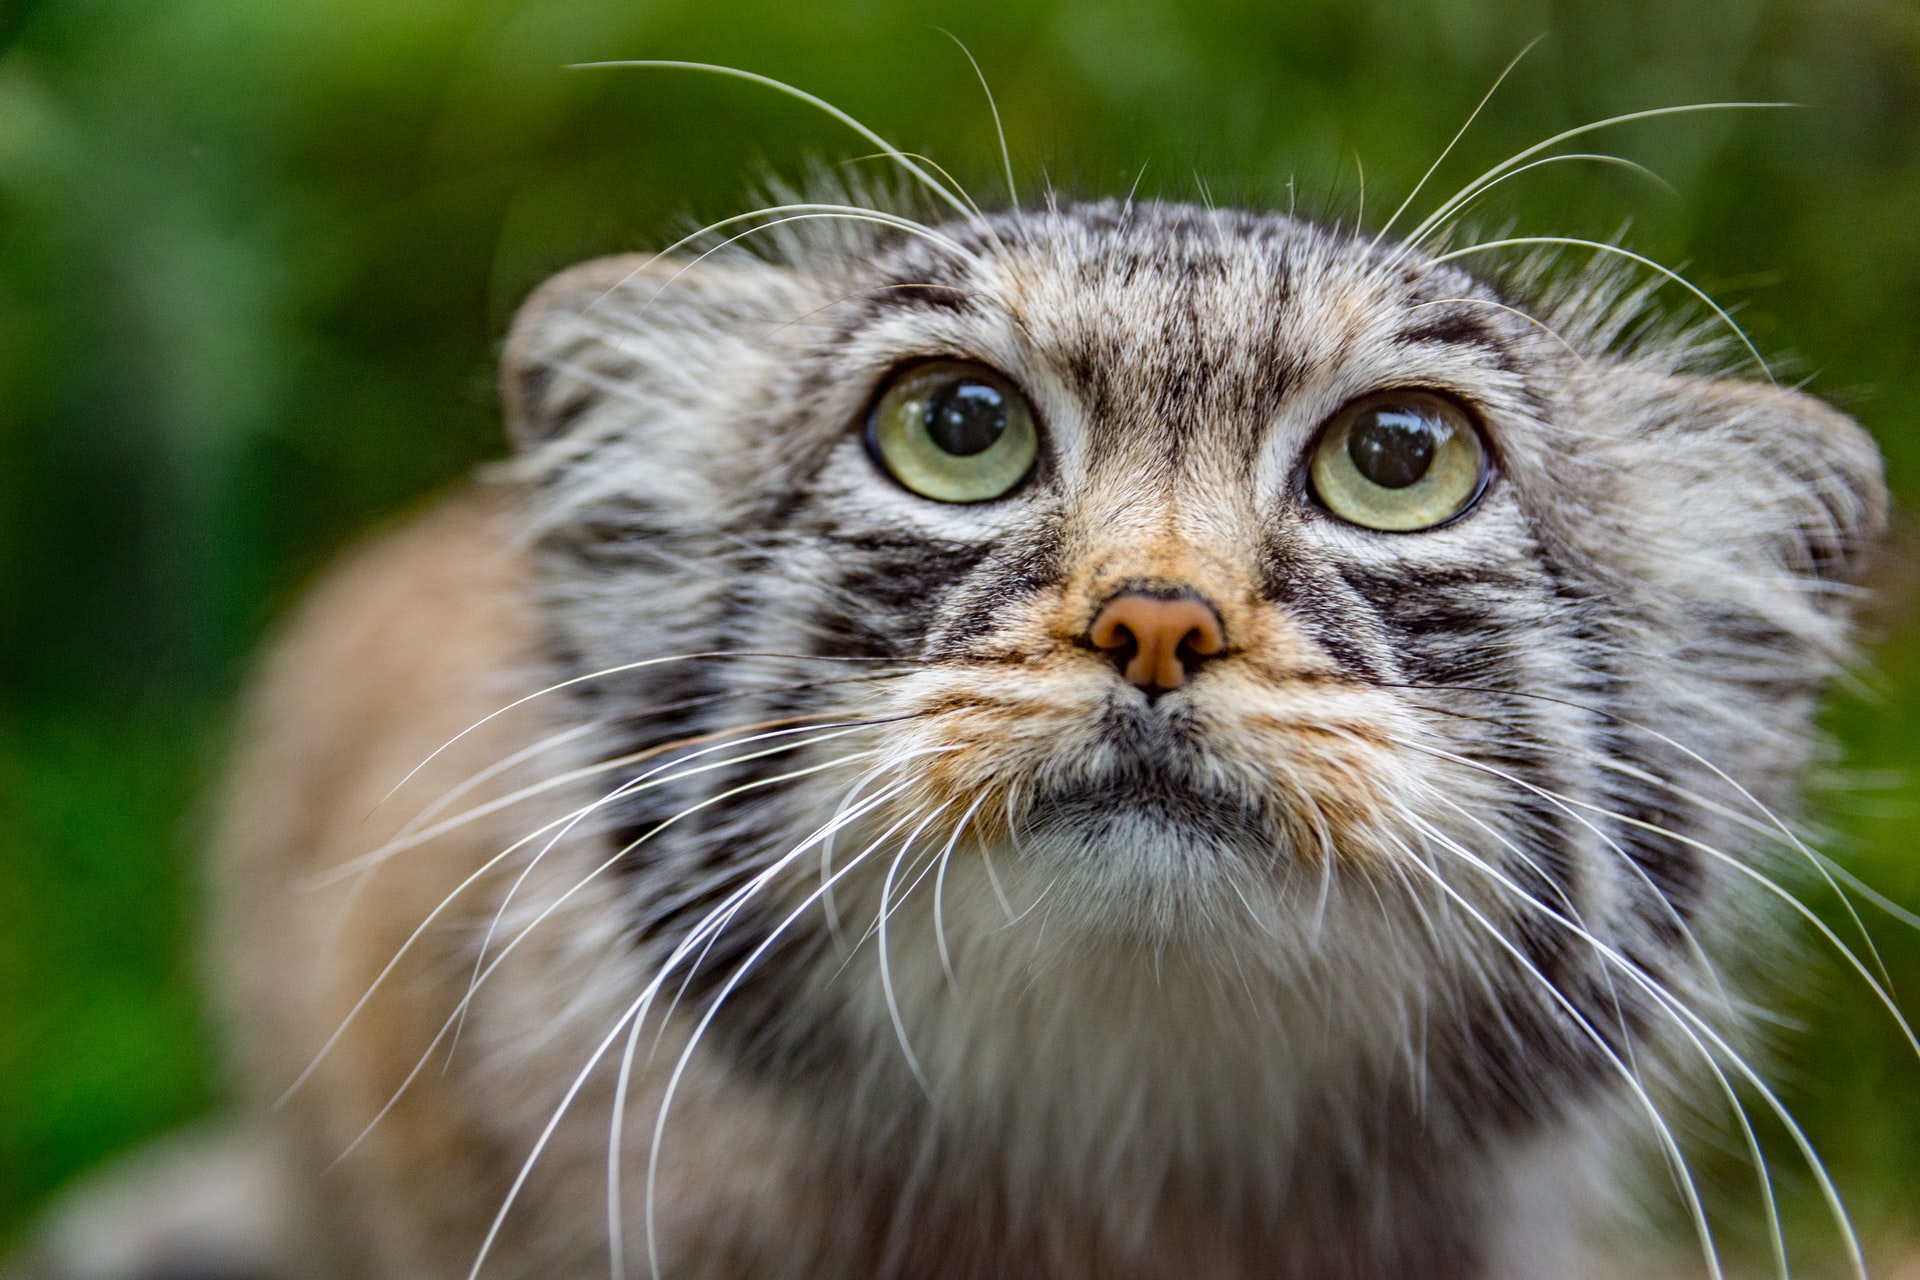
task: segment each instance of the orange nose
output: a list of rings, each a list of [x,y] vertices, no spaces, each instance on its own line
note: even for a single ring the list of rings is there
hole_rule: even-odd
[[[1168,597],[1130,591],[1115,596],[1098,612],[1087,637],[1095,647],[1110,652],[1126,680],[1152,694],[1181,687],[1202,661],[1225,650],[1224,628],[1214,607],[1194,594],[1181,594]]]

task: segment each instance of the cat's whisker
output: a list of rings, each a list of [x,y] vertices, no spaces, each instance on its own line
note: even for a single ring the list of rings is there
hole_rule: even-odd
[[[901,151],[901,155],[925,165],[946,181],[965,203],[975,219],[984,220],[986,215],[979,204],[965,188],[945,167],[923,153],[912,151]],[[892,160],[891,156],[881,152],[863,156],[849,157],[843,164],[851,165],[879,159]]]
[[[1016,912],[996,872],[992,856],[984,841],[978,850],[993,893],[1004,914],[1007,926],[1016,922],[1020,913]]]
[[[1520,165],[1563,143],[1609,127],[1641,120],[1684,114],[1722,110],[1766,109],[1786,107],[1794,104],[1779,102],[1709,102],[1654,108],[1612,116],[1563,131],[1516,153],[1468,183],[1431,213],[1409,233],[1396,257],[1403,254],[1419,243],[1430,230],[1484,188]]]
[[[597,722],[587,721],[510,754],[451,788],[407,822],[389,842],[406,839],[466,794],[538,755],[576,740],[601,726]],[[351,884],[334,911],[320,950],[323,955],[332,955],[336,952],[365,890],[383,859],[356,859]],[[339,875],[331,872],[296,879],[288,886],[292,892],[300,892],[337,882]]]
[[[979,63],[967,45],[954,33],[944,28],[936,28],[954,42],[965,56],[974,71],[987,102],[994,125],[1008,189],[1009,207],[1018,208],[1019,198],[1014,176],[1006,134],[993,92]]]
[[[644,1216],[649,1258],[655,1280],[663,1275],[659,1260],[656,1206],[659,1165],[666,1124],[677,1089],[708,1027],[723,1005],[754,965],[830,888],[830,884],[817,887],[747,955],[713,997],[668,1077],[656,1115],[648,1161]],[[820,827],[780,860],[787,865],[802,855],[813,842],[831,836],[837,828],[860,818],[916,785],[911,778],[892,784],[871,796],[861,809],[847,813],[832,824]],[[836,880],[859,868],[870,849],[841,867],[835,874]]]
[[[1468,692],[1540,702],[1570,708],[1642,734],[1679,753],[1714,775],[1760,815],[1771,839],[1776,838],[1804,857],[1836,894],[1884,981],[1891,985],[1890,977],[1866,926],[1830,869],[1829,860],[1808,845],[1780,815],[1714,762],[1677,739],[1617,713],[1555,696],[1470,686],[1404,684],[1391,686],[1430,692]],[[1711,802],[1696,796],[1651,773],[1640,769],[1635,775],[1645,781],[1666,787],[1684,799],[1697,800],[1730,819],[1738,816]],[[1617,762],[1623,771],[1631,766]]]
[[[383,796],[383,802],[390,798],[449,748],[492,721],[531,702],[556,692],[612,676],[678,662],[688,661],[755,658],[836,663],[897,662],[901,660],[850,655],[829,655],[745,650],[739,651],[709,650],[661,656],[612,665],[560,680],[510,702],[474,722],[448,739],[416,765]]]
[[[711,911],[665,961],[639,1001],[623,1053],[609,1127],[607,1181],[611,1274],[619,1280],[625,1276],[622,1152],[626,1102],[639,1035],[647,1016],[647,1006],[657,995],[660,985],[703,933],[708,939],[688,966],[688,980],[705,960],[712,943],[740,907],[772,883],[775,876],[793,862],[799,850],[792,850],[763,871],[729,901]],[[659,1035],[664,1035],[674,1009],[686,989],[685,981],[662,1017]],[[847,869],[865,858],[864,852]]]
[[[1760,1187],[1774,1253],[1782,1279],[1786,1276],[1784,1242],[1771,1175],[1748,1116],[1734,1088],[1702,1045],[1688,1032],[1720,1087],[1738,1124]],[[1733,1001],[1696,933],[1658,890],[1642,867],[1610,839],[1606,841],[1667,909],[1669,917],[1687,944],[1694,967],[1711,986],[1719,1013],[1730,1022],[1735,1015]],[[1525,849],[1464,806],[1443,795],[1434,797],[1491,837],[1537,874],[1560,901],[1566,915],[1583,929],[1588,928],[1581,912],[1562,888]],[[1453,848],[1458,844],[1422,821],[1421,831]],[[1515,885],[1514,891],[1522,900],[1539,901]],[[1611,968],[1606,969],[1609,991],[1613,991]],[[1616,1012],[1620,1010],[1617,993],[1614,997]],[[1633,1042],[1630,1036],[1626,1040],[1630,1054]]]
[[[1685,942],[1690,958],[1712,988],[1716,1006],[1729,1020],[1734,1016],[1735,1004],[1696,931],[1659,889],[1645,869],[1616,841],[1558,799],[1543,796],[1563,813],[1592,831],[1649,892],[1652,897],[1663,909],[1668,922]],[[1436,799],[1487,834],[1525,864],[1551,886],[1569,914],[1578,920],[1580,914],[1566,893],[1530,853],[1472,811],[1443,795],[1436,795]]]
[[[477,771],[446,791],[404,823],[389,840],[404,841],[432,821],[463,796],[533,758],[577,740],[605,727],[602,721],[586,720],[574,726],[548,736],[533,744],[505,756],[483,769]]]
[[[1598,839],[1647,889],[1664,910],[1670,923],[1702,961],[1707,959],[1695,931],[1634,856],[1607,832],[1566,802],[1556,793],[1549,793],[1542,789],[1540,795],[1559,812],[1579,824]],[[1528,862],[1549,883],[1555,883],[1534,860],[1495,828],[1449,797],[1437,794],[1436,799],[1485,831]],[[1508,732],[1527,732],[1522,726],[1427,706],[1424,709],[1496,726]],[[1492,766],[1484,766],[1484,770],[1501,779],[1528,788],[1533,785]],[[1528,732],[1529,739],[1542,748],[1555,748],[1556,745]],[[1419,744],[1400,739],[1399,744],[1406,749],[1424,750]],[[1471,762],[1478,768],[1482,762]]]
[[[299,1075],[276,1100],[274,1108],[282,1106],[311,1078],[369,1002],[418,941],[457,898],[514,853],[576,815],[569,814],[544,825],[491,857],[470,873],[421,920],[375,977]],[[839,762],[831,762],[825,766],[817,766],[749,784],[735,791],[809,775]],[[724,792],[683,811],[643,836],[642,840],[682,817],[733,792]],[[683,774],[652,778],[634,789],[645,789],[677,781]],[[783,750],[796,750],[822,739],[783,744],[759,754],[771,754]],[[705,772],[738,762],[730,759],[700,766],[691,772]],[[594,875],[615,864],[631,850],[631,846],[618,852],[597,870]],[[839,737],[869,726],[855,725],[832,732],[831,737]],[[863,752],[847,759],[868,758],[873,752]],[[581,812],[590,811],[605,802],[596,801]],[[503,959],[514,944],[510,944],[496,960]],[[464,1008],[471,991],[459,1007]],[[720,747],[735,745],[723,742]]]
[[[1596,372],[1588,359],[1551,325],[1521,309],[1489,299],[1479,298],[1450,297],[1431,300],[1411,305],[1408,310],[1416,310],[1445,305],[1484,306],[1512,315],[1540,329],[1570,355],[1588,376],[1594,376]],[[1571,438],[1603,439],[1598,433],[1576,431],[1561,427],[1558,432]]]
[[[861,289],[842,294],[806,312],[784,321],[767,331],[767,336],[772,337],[797,324],[856,299],[874,297],[888,292],[934,290],[969,299],[984,296],[977,291],[948,283],[928,281],[906,281]]]
[[[678,759],[620,784],[595,802],[576,811],[529,861],[502,897],[478,950],[475,963],[476,972],[485,958],[495,932],[521,886],[546,856],[580,821],[625,798],[651,788],[651,779],[663,770],[678,768],[688,761],[728,747],[745,745],[758,741],[814,731],[816,735],[755,752],[732,756],[695,768],[676,772],[668,781],[675,782],[697,775],[793,751],[804,750],[884,722],[870,721],[847,726],[808,726],[803,729],[780,729],[746,738],[731,738],[715,746]]]
[[[859,792],[870,782],[877,780],[886,771],[882,768],[874,770],[853,784],[842,798],[829,824],[832,830],[819,844],[819,877],[823,892],[822,901],[823,915],[830,938],[837,948],[848,950],[836,899],[831,887],[837,878],[833,873],[832,864],[836,841],[833,832],[840,830],[839,819],[842,814],[859,802]]]
[[[944,923],[944,887],[953,852],[965,829],[984,801],[985,796],[977,796],[956,823],[939,856],[934,893],[933,914],[936,948],[945,978],[951,990],[958,987]]]
[[[1581,914],[1563,894],[1559,894],[1566,909],[1566,918],[1438,829],[1410,815],[1403,815],[1427,840],[1436,843],[1490,879],[1524,908],[1567,926],[1600,954],[1616,1022],[1630,1069],[1636,1079],[1642,1079],[1633,1036],[1627,1032],[1624,1009],[1612,980],[1614,967],[1605,950],[1591,934]],[[1749,1154],[1770,1210],[1773,1203],[1772,1184],[1769,1169],[1743,1105],[1706,1044],[1676,1017],[1675,1023],[1681,1035],[1697,1049],[1707,1070],[1715,1077],[1746,1139]],[[1780,1228],[1776,1214],[1769,1219],[1770,1230],[1777,1236]],[[1648,982],[1665,990],[1664,985],[1643,974]]]
[[[949,205],[966,218],[976,216],[965,201],[915,164],[901,151],[854,117],[827,101],[787,83],[753,72],[720,65],[678,60],[610,60],[573,64],[576,69],[604,69],[619,68],[688,70],[742,80],[769,88],[807,103],[848,127],[889,156],[936,197]]]
[[[855,818],[872,810],[865,802],[851,808],[843,802],[829,820],[818,828],[812,837],[756,873],[748,883],[732,893],[706,916],[689,936],[696,938],[701,931],[706,931],[706,940],[663,1017],[661,1035],[665,1034],[665,1019],[670,1018],[688,989],[694,975],[726,926],[751,897],[760,892],[787,868],[807,848],[818,840],[831,840]],[[909,752],[904,756],[884,756],[880,762],[849,784],[848,795],[864,789],[868,784],[924,755],[945,753],[951,748],[928,748]],[[823,899],[839,877],[837,873],[821,886]],[[858,862],[877,845],[876,841],[854,859]]]
[[[870,759],[883,753],[878,749],[870,751],[860,752],[840,757],[824,766],[817,766],[781,775],[775,778],[758,780],[736,786],[709,799],[689,806],[669,818],[658,823],[619,850],[607,863],[596,869],[595,875],[630,854],[663,830],[686,817],[726,798],[781,781],[789,780],[797,777],[810,776],[828,767],[864,759]],[[732,904],[732,910],[736,910],[757,887],[779,870],[784,869],[784,864],[777,864],[774,868],[764,871],[738,893],[737,900],[729,899]],[[728,758],[711,767],[716,768],[725,767],[774,754],[771,750],[751,756],[744,756]],[[856,781],[852,786],[857,789],[876,774],[889,766],[884,763]],[[796,749],[810,747],[827,738],[804,740]],[[504,902],[494,917],[496,923],[505,912]],[[530,929],[545,918],[545,911],[536,919],[526,929]],[[707,946],[711,946],[712,937],[717,937],[717,930],[709,939]],[[522,872],[521,880],[525,879],[526,873],[532,869],[530,865],[527,871]],[[495,966],[488,965],[489,972]],[[576,889],[585,885],[583,881]],[[835,733],[833,737],[844,736]],[[730,910],[727,918],[732,918]],[[552,906],[559,906],[558,901]],[[523,937],[527,930],[522,930]],[[492,934],[489,930],[489,941]],[[862,725],[858,728],[870,727]],[[516,889],[520,882],[516,881]]]
[[[415,1064],[378,1113],[332,1163],[337,1167],[373,1132],[435,1054],[442,1039],[452,1031],[481,988],[531,933],[577,894],[657,834],[692,813],[749,791],[819,774],[848,763],[871,758],[874,752],[861,752],[770,778],[756,780],[727,790],[689,806],[655,826],[590,870],[517,932],[458,1001]],[[701,941],[697,934],[684,941],[681,949],[690,949]],[[298,1082],[287,1091],[289,1097]]]
[[[1544,36],[1537,36],[1519,51],[1500,73],[1467,118],[1375,236],[1370,248],[1377,249],[1400,217],[1413,202],[1466,134],[1503,83],[1524,58],[1540,43]]]
[[[849,206],[801,204],[775,207],[730,217],[678,242],[650,258],[645,266],[635,268],[626,279],[632,280],[665,255],[726,226],[746,220],[768,218],[709,247],[688,260],[657,286],[652,295],[635,311],[622,314],[622,321],[630,325],[647,315],[653,304],[677,281],[708,258],[745,239],[785,225],[824,220],[838,220],[872,224],[899,231],[932,244],[960,258],[973,260],[977,255],[949,237],[900,216]],[[609,296],[621,286],[616,283],[605,296]],[[784,216],[767,218],[776,213]]]
[[[898,870],[926,828],[952,801],[944,801],[923,818],[911,833],[891,862],[883,881],[880,902],[874,927],[877,937],[879,972],[888,1015],[908,1068],[929,1101],[933,1099],[932,1087],[911,1045],[894,986],[890,961],[888,923],[892,911],[891,894]],[[881,841],[891,836],[897,825],[881,836]]]
[[[404,837],[397,835],[375,849],[293,882],[294,891],[307,892],[329,887],[353,875],[360,875],[401,853],[420,846],[471,823],[572,784],[686,748],[720,741],[724,746],[734,735],[756,730],[798,726],[786,732],[799,733],[824,726],[810,722],[842,715],[834,710],[786,716],[675,739],[557,774],[493,799]]]
[[[1405,866],[1421,871],[1436,888],[1474,923],[1569,1017],[1614,1070],[1648,1116],[1661,1147],[1676,1172],[1676,1178],[1713,1280],[1726,1280],[1699,1190],[1673,1131],[1637,1073],[1626,1064],[1589,1019],[1485,913],[1408,847],[1402,845]]]
[[[1822,936],[1860,977],[1894,1021],[1916,1058],[1920,1060],[1920,1040],[1886,987],[1871,972],[1855,952],[1820,917],[1783,886],[1745,862],[1705,842],[1651,822],[1615,812],[1591,802],[1567,796],[1475,760],[1429,746],[1404,741],[1403,745],[1501,778],[1549,800],[1580,809],[1673,840],[1702,853],[1756,883],[1767,892],[1783,901]]]
[[[1410,813],[1405,816],[1409,822],[1532,909],[1587,943],[1602,959],[1643,990],[1670,1016],[1718,1079],[1731,1100],[1737,1097],[1716,1064],[1722,1058],[1760,1095],[1791,1136],[1823,1192],[1829,1210],[1841,1233],[1856,1275],[1865,1280],[1866,1273],[1858,1239],[1824,1165],[1799,1124],[1752,1065],[1726,1041],[1725,1037],[1669,988],[1613,946],[1600,939],[1575,918],[1570,919],[1528,893],[1499,870]],[[1776,1242],[1776,1256],[1784,1267],[1784,1242]],[[1744,1129],[1748,1125],[1736,1099],[1732,1101]],[[1757,1140],[1748,1131],[1751,1148],[1759,1161]],[[1758,1167],[1762,1178],[1766,1178],[1764,1160]],[[1766,1198],[1772,1203],[1770,1182]],[[1771,1225],[1778,1234],[1777,1218]]]
[[[1437,265],[1478,253],[1514,247],[1554,245],[1589,249],[1595,252],[1612,254],[1649,269],[1681,287],[1713,312],[1747,350],[1770,383],[1777,383],[1770,367],[1746,332],[1720,304],[1686,277],[1656,261],[1618,245],[1575,237],[1549,236],[1521,236],[1481,242],[1435,255],[1429,260]]]
[[[1433,247],[1432,241],[1443,241],[1458,224],[1457,219],[1496,187],[1534,169],[1557,163],[1572,161],[1616,166],[1649,179],[1669,195],[1679,198],[1677,190],[1659,174],[1647,166],[1627,158],[1605,153],[1583,152],[1570,152],[1548,156],[1531,161],[1505,173],[1481,186],[1444,215],[1457,221],[1424,223],[1407,237],[1409,242],[1422,249]]]

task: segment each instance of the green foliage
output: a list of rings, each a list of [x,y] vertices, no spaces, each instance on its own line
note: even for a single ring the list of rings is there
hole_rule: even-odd
[[[491,381],[493,352],[516,300],[546,271],[590,254],[665,242],[690,221],[741,211],[764,167],[793,176],[812,155],[878,172],[860,140],[801,104],[738,82],[666,70],[569,70],[571,62],[638,57],[710,60],[782,77],[839,104],[907,149],[930,152],[986,201],[1005,198],[996,133],[971,69],[936,24],[966,40],[997,93],[1021,194],[1141,194],[1284,206],[1379,227],[1527,40],[1544,35],[1414,205],[1416,216],[1484,168],[1564,127],[1641,108],[1710,100],[1794,100],[1803,110],[1712,112],[1625,125],[1587,141],[1652,166],[1673,194],[1617,167],[1559,163],[1503,185],[1478,214],[1484,224],[1606,239],[1631,220],[1630,241],[1732,305],[1761,348],[1875,429],[1903,497],[1920,487],[1920,373],[1913,364],[1920,271],[1920,11],[1900,0],[1107,0],[690,4],[684,0],[17,0],[0,18],[0,746],[0,1236],[62,1176],[205,1105],[212,1094],[188,977],[191,802],[205,782],[214,715],[270,617],[347,537],[500,451]],[[1859,980],[1825,961],[1788,1000],[1814,1034],[1784,1037],[1788,1094],[1869,1224],[1892,1227],[1920,1173],[1920,1071]],[[1905,574],[1891,571],[1876,690],[1834,714],[1849,767],[1891,782],[1835,795],[1831,815],[1850,866],[1897,900],[1920,905],[1920,873],[1909,851],[1920,684]],[[1873,923],[1900,988],[1920,990],[1920,938],[1880,916]],[[1808,1180],[1788,1178],[1799,1215]]]

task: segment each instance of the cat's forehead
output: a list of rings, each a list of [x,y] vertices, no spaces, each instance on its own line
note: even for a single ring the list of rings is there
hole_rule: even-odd
[[[919,331],[958,348],[980,342],[984,356],[1011,349],[1048,365],[1084,400],[1105,408],[1144,400],[1188,413],[1271,405],[1291,390],[1320,379],[1363,383],[1412,379],[1444,384],[1516,371],[1534,327],[1481,282],[1401,246],[1282,215],[1183,206],[1101,203],[1006,215],[942,231],[961,251],[927,240],[908,240],[873,264],[882,281],[868,291],[873,322],[882,330]]]
[[[906,237],[868,263],[856,320],[829,345],[844,386],[867,386],[887,367],[928,355],[981,360],[1021,382],[1051,425],[1054,443],[1087,467],[1131,472],[1191,454],[1213,471],[1268,468],[1300,446],[1308,433],[1342,404],[1379,389],[1420,387],[1455,396],[1490,413],[1538,414],[1543,393],[1533,383],[1556,353],[1542,355],[1539,326],[1467,274],[1402,246],[1283,215],[1177,205],[1100,203],[1012,213],[939,228],[936,237]]]

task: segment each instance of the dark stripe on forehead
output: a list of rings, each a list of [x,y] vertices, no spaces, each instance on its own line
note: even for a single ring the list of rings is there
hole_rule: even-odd
[[[976,293],[961,285],[931,280],[918,280],[878,286],[868,291],[876,312],[903,310],[929,310],[964,313],[977,310]]]
[[[1430,309],[1428,319],[1402,330],[1395,335],[1394,340],[1398,345],[1436,344],[1478,347],[1498,351],[1504,348],[1499,336],[1483,319],[1464,310],[1441,311]]]

